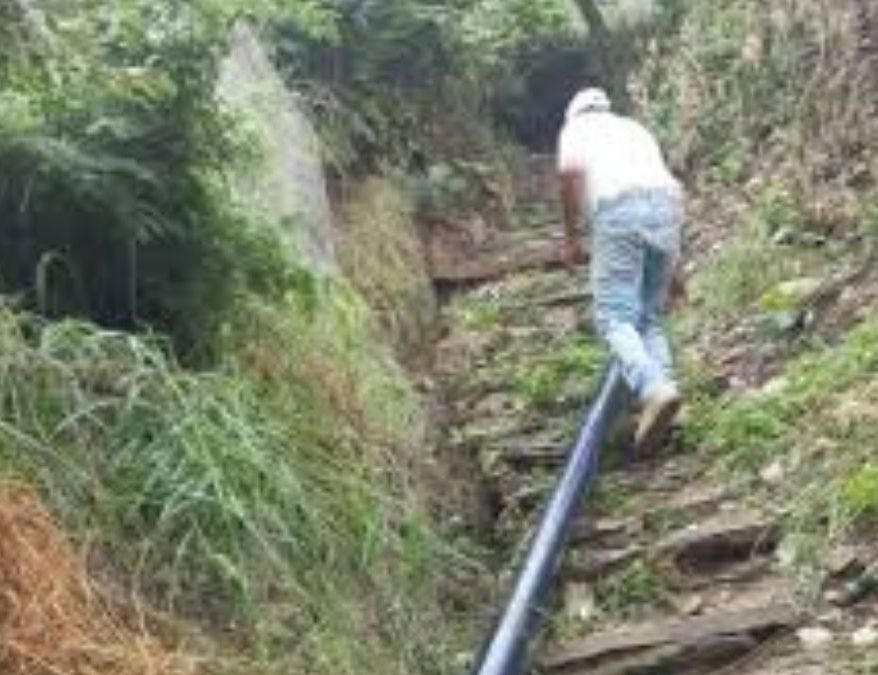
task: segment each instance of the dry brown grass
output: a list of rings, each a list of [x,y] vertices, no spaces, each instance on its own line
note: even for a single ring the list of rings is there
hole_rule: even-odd
[[[45,508],[30,489],[3,483],[0,487],[0,672],[9,675],[188,675],[200,671],[195,662],[165,647],[142,627],[134,628],[114,613],[96,593],[81,558],[76,554]]]
[[[345,275],[364,297],[391,341],[405,358],[422,356],[424,339],[435,318],[435,300],[420,237],[409,198],[401,188],[388,179],[373,178],[357,186],[346,200],[337,245],[339,260]]]

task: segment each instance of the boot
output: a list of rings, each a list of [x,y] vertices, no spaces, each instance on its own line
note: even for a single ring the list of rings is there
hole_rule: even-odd
[[[639,454],[648,454],[653,452],[678,413],[682,402],[680,394],[676,386],[668,381],[652,387],[644,399],[637,430],[635,437],[635,451]]]

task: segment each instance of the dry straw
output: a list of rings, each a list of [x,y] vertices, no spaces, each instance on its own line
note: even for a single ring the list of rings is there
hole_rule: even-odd
[[[82,560],[74,551],[45,508],[30,489],[0,483],[0,672],[9,675],[189,675],[199,672],[195,662],[167,648],[141,628],[134,629],[109,608],[94,591]]]

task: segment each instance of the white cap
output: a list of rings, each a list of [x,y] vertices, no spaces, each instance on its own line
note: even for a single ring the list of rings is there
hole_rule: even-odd
[[[611,103],[605,91],[599,88],[587,88],[577,93],[568,106],[565,115],[565,119],[568,120],[579,114],[589,112],[608,112],[611,108]]]

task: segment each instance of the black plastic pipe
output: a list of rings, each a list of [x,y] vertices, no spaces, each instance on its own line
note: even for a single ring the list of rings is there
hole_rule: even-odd
[[[553,580],[558,571],[571,525],[596,474],[598,453],[608,431],[622,405],[621,397],[625,389],[619,368],[615,363],[608,370],[603,379],[599,394],[591,405],[577,442],[571,451],[564,472],[559,481],[532,540],[524,563],[518,575],[515,587],[503,614],[472,673],[474,675],[521,675],[529,666],[528,647],[544,616],[546,599]]]

